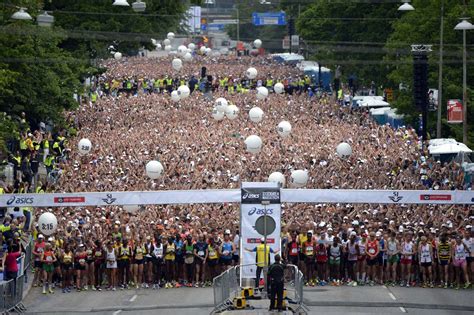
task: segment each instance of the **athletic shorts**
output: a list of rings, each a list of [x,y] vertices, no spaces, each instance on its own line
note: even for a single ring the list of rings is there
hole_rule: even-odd
[[[431,267],[432,266],[432,262],[422,262],[421,265],[421,267]]]
[[[234,254],[232,258],[235,263],[237,263],[241,260],[240,259],[239,255]]]
[[[44,263],[43,266],[43,270],[47,272],[53,272],[54,268],[54,265],[52,264],[48,264]]]
[[[183,264],[184,262],[184,256],[182,255],[176,255],[175,258],[175,262],[178,264]]]
[[[358,259],[356,259],[360,262],[361,262],[365,261],[367,257],[365,256],[367,255],[361,255],[363,256],[358,256]]]
[[[305,264],[310,265],[314,264],[315,261],[313,256],[304,256],[304,260]]]
[[[329,259],[329,265],[338,265],[342,262],[341,261],[340,257],[337,258],[331,257]]]
[[[441,266],[445,266],[449,265],[449,260],[445,259],[440,259],[439,261],[439,265]]]
[[[377,265],[378,261],[378,258],[377,257],[372,259],[367,259],[367,266],[373,266]]]
[[[225,266],[230,266],[232,263],[232,259],[225,259],[221,258],[220,261],[221,264]]]
[[[411,265],[413,262],[413,260],[408,258],[402,258],[401,260],[401,264],[406,265]]]
[[[290,264],[297,265],[298,263],[298,257],[297,255],[293,256],[289,255],[291,256],[288,256],[288,260]]]
[[[466,259],[468,264],[469,264],[473,262],[474,262],[474,257],[467,257]]]
[[[386,266],[387,264],[387,259],[382,256],[378,256],[377,260],[377,264],[380,266]]]
[[[209,259],[207,262],[208,266],[212,267],[217,266],[218,262],[218,261],[217,257],[216,259]]]
[[[68,264],[63,264],[65,263],[61,264],[61,269],[65,271],[70,270],[73,268],[73,264],[72,263]]]
[[[82,271],[86,270],[86,265],[82,265],[78,263],[75,263],[74,265],[74,269],[76,270],[80,270]]]
[[[126,260],[123,259],[121,260],[116,261],[118,262],[118,268],[128,268],[130,266],[130,262],[127,258]]]
[[[34,268],[42,268],[42,264],[44,264],[40,261],[34,261]]]
[[[135,259],[134,262],[134,264],[142,265],[144,263],[144,259]]]
[[[464,267],[468,264],[467,263],[466,259],[453,259],[453,266],[456,267]]]
[[[145,263],[151,262],[154,260],[152,259],[154,258],[145,256],[144,259]]]
[[[399,263],[400,259],[398,255],[391,255],[393,256],[389,256],[388,261],[389,264],[392,264]]]

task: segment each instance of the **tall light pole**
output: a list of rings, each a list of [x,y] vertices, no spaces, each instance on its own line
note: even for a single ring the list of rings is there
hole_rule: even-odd
[[[439,61],[438,84],[438,97],[437,120],[437,131],[436,135],[438,139],[442,137],[441,129],[442,111],[442,95],[443,87],[442,83],[443,75],[443,61],[444,29],[444,0],[440,0],[441,2],[441,9],[440,32],[440,38],[439,57]]]
[[[467,20],[470,18],[461,18],[461,22],[456,25],[454,29],[463,31],[463,118],[462,116],[463,122],[463,143],[467,143],[467,62],[466,39],[466,30],[470,30],[474,29],[474,25]]]

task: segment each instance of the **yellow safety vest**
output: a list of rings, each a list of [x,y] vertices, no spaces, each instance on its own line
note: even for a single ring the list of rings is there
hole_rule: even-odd
[[[257,247],[257,266],[262,267],[265,265],[265,245],[263,244],[259,244]],[[266,250],[267,258],[266,265],[270,264],[269,263],[268,254],[269,256],[270,250],[270,246],[268,245],[266,245]]]
[[[26,150],[27,148],[26,140],[22,139],[20,141],[20,150]]]

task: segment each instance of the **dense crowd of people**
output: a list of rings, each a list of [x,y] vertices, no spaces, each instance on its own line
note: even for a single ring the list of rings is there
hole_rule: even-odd
[[[387,125],[377,125],[365,110],[339,104],[334,97],[316,89],[298,69],[262,58],[220,56],[216,57],[198,57],[177,72],[171,67],[171,59],[130,58],[104,62],[107,72],[91,80],[90,95],[77,111],[68,113],[68,118],[78,131],[77,136],[58,143],[69,154],[57,162],[62,172],[54,186],[44,187],[43,192],[135,191],[236,188],[244,181],[267,181],[269,174],[279,170],[288,180],[292,170],[305,169],[310,176],[306,188],[341,189],[411,189],[456,190],[470,189],[461,167],[454,162],[435,161],[420,144],[415,130],[407,126],[395,130]],[[59,223],[56,233],[46,239],[33,225],[35,270],[35,285],[43,284],[43,293],[54,292],[52,284],[61,285],[62,292],[124,288],[152,288],[209,285],[213,277],[229,266],[240,263],[239,208],[236,204],[195,205],[147,205],[129,214],[121,206],[36,209],[35,216],[47,211],[55,213]],[[473,206],[407,205],[401,203],[394,205],[360,204],[282,204],[282,251],[285,261],[298,265],[304,272],[308,285],[384,283],[411,285],[469,287],[474,271],[474,245],[473,238],[474,210]],[[237,119],[214,120],[211,113],[217,97],[224,97],[240,109]],[[284,83],[286,94],[271,93],[265,100],[257,100],[253,87],[271,86],[277,82]],[[153,181],[145,175],[145,164],[151,160],[159,160],[165,168],[162,178]],[[13,219],[7,219],[7,236],[29,226],[18,208]],[[262,151],[256,155],[245,151],[244,138],[257,133],[263,140]],[[189,85],[192,92],[189,98],[174,103],[168,93],[183,84]],[[75,149],[80,138],[89,138],[94,146],[89,155],[82,155]],[[344,141],[351,145],[353,154],[345,160],[336,156],[336,146]],[[281,138],[276,131],[278,122],[288,120],[292,126],[290,137]],[[261,123],[249,121],[248,111],[256,105],[265,112]],[[259,70],[256,80],[247,80],[244,73],[250,65]],[[209,89],[201,85],[202,66],[211,77]],[[14,187],[4,187],[4,192],[22,192]],[[41,131],[35,143],[41,143]]]

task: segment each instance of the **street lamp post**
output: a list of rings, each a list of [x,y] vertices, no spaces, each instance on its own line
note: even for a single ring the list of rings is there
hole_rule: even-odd
[[[463,31],[463,118],[463,143],[467,143],[467,61],[466,40],[466,30],[470,30],[474,29],[474,25],[467,20],[470,18],[462,18],[460,22],[456,25],[454,29]]]
[[[441,130],[442,108],[442,93],[443,85],[442,87],[443,71],[443,50],[444,38],[443,40],[444,34],[444,0],[441,0],[441,10],[440,33],[440,40],[439,57],[439,61],[438,84],[438,97],[437,120],[437,138],[442,138]]]

